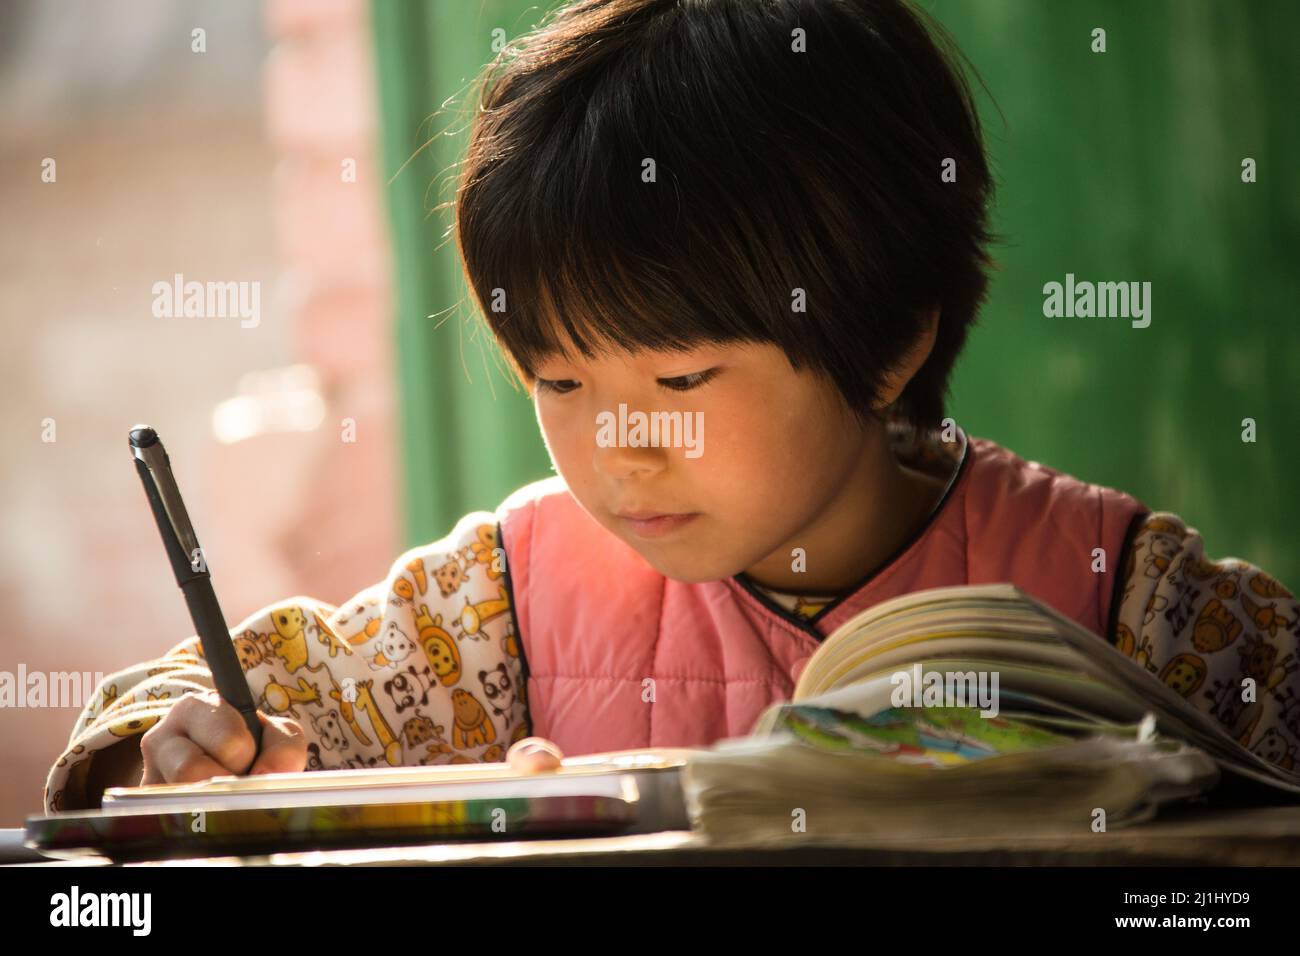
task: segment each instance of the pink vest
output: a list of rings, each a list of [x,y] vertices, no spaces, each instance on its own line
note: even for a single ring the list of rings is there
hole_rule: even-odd
[[[581,508],[558,476],[530,484],[510,496],[497,511],[517,632],[522,644],[533,733],[551,739],[568,755],[646,747],[706,746],[722,738],[747,734],[764,707],[790,698],[799,673],[822,639],[863,609],[906,592],[947,585],[1012,582],[1100,635],[1109,635],[1112,596],[1132,523],[1149,510],[1138,500],[1117,490],[1087,483],[1017,456],[987,439],[969,439],[956,472],[928,523],[865,582],[811,621],[798,619],[736,577],[702,583],[684,583],[662,576],[631,547],[601,526]],[[1105,548],[1106,572],[1094,573],[1094,548]],[[653,703],[647,702],[647,678],[653,678]]]

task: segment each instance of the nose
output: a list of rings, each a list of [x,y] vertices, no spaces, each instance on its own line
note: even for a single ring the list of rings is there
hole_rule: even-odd
[[[644,429],[633,426],[640,416],[621,403],[617,412],[605,412],[597,416],[593,445],[593,469],[615,480],[636,477],[645,478],[663,470],[666,465],[666,449],[650,444],[651,439]]]
[[[645,447],[614,445],[606,447],[596,443],[593,453],[593,468],[598,472],[614,479],[626,479],[632,477],[649,477],[663,470],[665,466],[665,449],[657,447]]]

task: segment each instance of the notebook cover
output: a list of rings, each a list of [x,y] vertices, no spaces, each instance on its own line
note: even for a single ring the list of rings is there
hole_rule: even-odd
[[[79,811],[26,818],[26,845],[52,856],[103,855],[115,860],[148,859],[238,854],[251,855],[293,850],[379,846],[459,840],[500,841],[545,837],[614,835],[628,831],[638,820],[637,800],[606,796],[572,795],[508,799],[479,799],[430,802],[223,810],[206,811],[200,819],[194,812],[145,810],[134,812]]]

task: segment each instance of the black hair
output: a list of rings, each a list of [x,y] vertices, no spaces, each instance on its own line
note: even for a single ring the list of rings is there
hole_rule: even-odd
[[[934,349],[889,412],[922,428],[941,421],[950,372],[986,292],[989,268],[987,216],[993,188],[975,105],[951,41],[939,25],[901,0],[580,0],[554,10],[531,31],[505,47],[481,75],[476,114],[456,196],[455,230],[463,271],[489,327],[521,382],[531,389],[539,361],[576,346],[587,358],[615,347],[629,351],[682,349],[702,343],[761,342],[781,346],[795,370],[808,367],[830,378],[850,410],[866,420],[885,375],[913,345],[929,312],[941,310]],[[794,289],[805,290],[807,311],[792,311]],[[644,159],[654,159],[657,181],[643,182]],[[950,159],[955,182],[940,175]]]

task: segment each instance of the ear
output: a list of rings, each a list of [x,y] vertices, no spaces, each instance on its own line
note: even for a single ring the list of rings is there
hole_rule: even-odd
[[[895,402],[929,356],[934,346],[940,314],[940,310],[937,306],[925,316],[918,337],[902,358],[886,374],[881,387],[880,397],[873,407],[879,410],[887,408]]]

